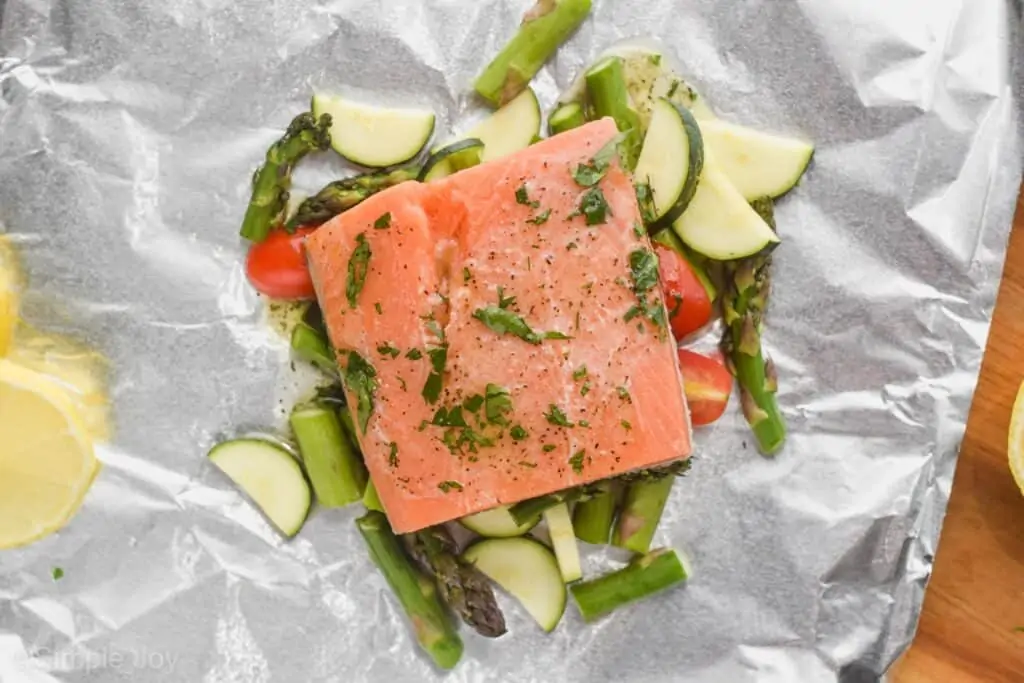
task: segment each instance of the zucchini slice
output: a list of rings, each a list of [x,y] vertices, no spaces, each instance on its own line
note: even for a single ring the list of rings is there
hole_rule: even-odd
[[[429,110],[383,108],[353,102],[337,96],[313,95],[312,110],[315,118],[327,113],[333,118],[330,130],[332,147],[341,155],[352,162],[366,167],[381,168],[403,163],[417,156],[431,137],[435,123],[435,114]]]
[[[477,568],[520,602],[527,611],[547,633],[552,631],[557,625],[565,610],[567,593],[556,559],[550,550],[536,540],[525,538],[508,538],[481,541],[468,548],[463,557],[474,564]]]
[[[540,515],[521,525],[517,524],[509,512],[509,506],[500,506],[495,508],[464,517],[457,521],[466,528],[482,536],[490,538],[504,538],[522,536],[532,529],[540,520]]]
[[[431,154],[424,165],[418,179],[422,182],[426,182],[448,176],[457,171],[480,164],[485,144],[477,138],[467,138],[444,146]]]
[[[536,96],[531,88],[527,88],[515,98],[468,131],[464,137],[480,139],[484,144],[482,162],[494,160],[528,147],[541,132],[541,109]]]
[[[547,526],[562,579],[566,583],[570,583],[583,577],[578,546],[569,509],[567,503],[562,503],[546,510],[543,514]]]
[[[703,172],[696,192],[687,209],[672,225],[676,233],[685,244],[697,252],[715,260],[734,260],[752,255],[780,242],[772,229],[751,207],[745,198],[731,183],[719,166],[711,150],[707,150]]]
[[[704,163],[704,145],[700,128],[693,116],[686,108],[665,98],[659,98],[653,106],[651,121],[634,174],[636,182],[647,184],[650,188],[654,206],[653,226],[663,226],[672,223],[684,212],[695,194]]]
[[[209,453],[210,461],[227,475],[260,509],[273,525],[288,537],[294,536],[300,529],[308,514],[312,498],[310,488],[296,459],[283,448],[267,440],[249,438],[227,441],[215,446]]]
[[[808,167],[814,151],[814,145],[804,141],[760,132],[752,129],[718,120],[701,122],[701,127],[706,145],[711,149],[721,169],[741,195],[749,201],[766,196],[775,198],[785,194],[797,184]]]

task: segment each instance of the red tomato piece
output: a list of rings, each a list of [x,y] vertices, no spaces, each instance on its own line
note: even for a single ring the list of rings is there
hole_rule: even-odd
[[[680,340],[705,326],[710,321],[713,311],[713,303],[702,283],[685,259],[673,250],[656,243],[654,248],[659,260],[659,272],[664,298],[670,314],[670,324],[675,339]]]
[[[725,411],[733,386],[733,377],[722,363],[716,360],[685,349],[679,349],[678,354],[680,366],[684,381],[684,389],[694,427],[714,423]]]
[[[246,270],[249,281],[257,291],[269,297],[277,299],[296,300],[315,299],[315,293],[312,280],[308,269],[304,243],[305,237],[315,230],[315,228],[300,228],[291,234],[283,230],[276,229],[262,242],[255,244],[251,247],[246,260]]]

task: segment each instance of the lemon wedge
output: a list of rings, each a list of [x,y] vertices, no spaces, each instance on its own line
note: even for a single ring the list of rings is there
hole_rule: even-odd
[[[62,528],[77,511],[99,468],[88,431],[74,403],[60,386],[45,376],[5,359],[0,359],[0,496],[0,549],[28,544]]]
[[[1010,469],[1018,486],[1024,495],[1024,382],[1019,389],[1011,415],[1008,443],[1008,457]]]
[[[0,357],[6,356],[9,351],[17,324],[21,284],[21,272],[17,258],[11,245],[6,237],[0,236]]]

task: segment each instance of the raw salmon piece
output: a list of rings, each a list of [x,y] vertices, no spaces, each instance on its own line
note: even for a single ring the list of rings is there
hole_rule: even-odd
[[[579,210],[584,195],[594,190],[580,186],[571,173],[618,134],[608,118],[545,141],[509,157],[470,169],[428,185],[405,184],[381,193],[332,221],[309,238],[310,263],[333,343],[344,362],[344,350],[353,349],[372,361],[378,374],[377,404],[361,442],[368,467],[395,531],[407,532],[494,507],[690,455],[689,421],[671,333],[634,311],[638,303],[631,274],[630,255],[649,251],[629,177],[614,163],[597,186],[607,206],[603,221],[590,226]],[[411,361],[405,355],[409,348],[437,348],[444,344],[447,351],[442,391],[433,405],[421,394],[432,368],[429,357]],[[373,251],[365,283],[354,310],[346,298],[349,262],[360,234]],[[491,327],[510,316],[535,334],[555,333],[568,338],[524,339]],[[656,285],[646,296],[651,308],[663,305]],[[390,228],[375,231],[373,222],[390,212]],[[397,358],[375,352],[382,343],[401,351]]]

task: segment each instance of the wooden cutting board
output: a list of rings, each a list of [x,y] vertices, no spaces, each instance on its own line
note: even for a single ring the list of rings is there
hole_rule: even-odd
[[[897,683],[1007,683],[1024,681],[1024,499],[1008,471],[1006,451],[1010,412],[1018,388],[1024,376],[1024,192],[1018,206],[1005,271],[979,381],[961,450],[950,502],[916,640],[891,677]]]

